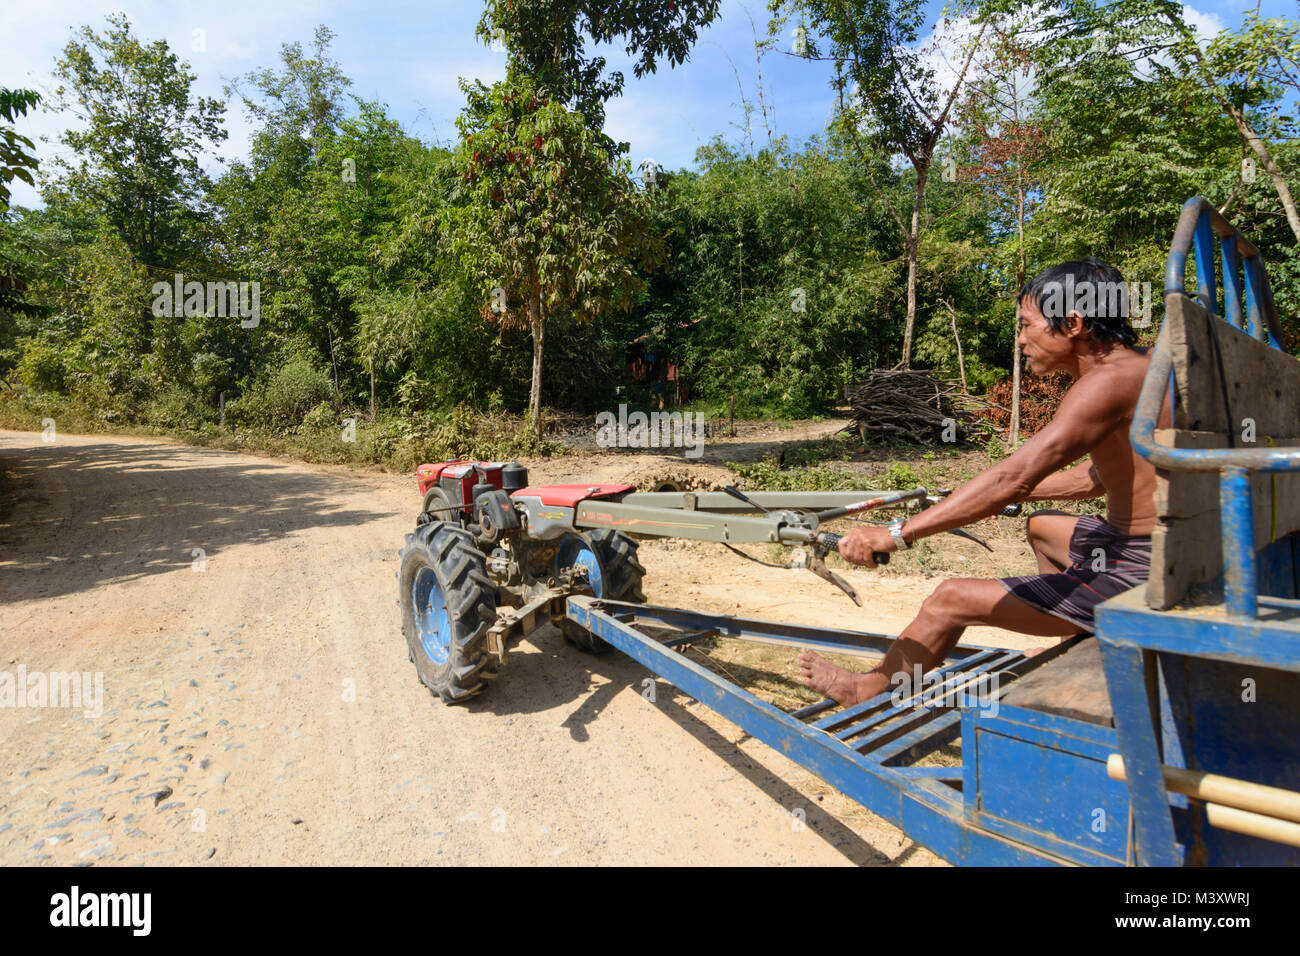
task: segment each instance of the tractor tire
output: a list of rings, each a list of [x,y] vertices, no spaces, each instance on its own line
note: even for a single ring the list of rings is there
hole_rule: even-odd
[[[496,676],[496,662],[486,648],[486,633],[496,619],[496,589],[487,574],[484,555],[477,548],[471,534],[452,523],[433,521],[419,526],[406,537],[398,574],[403,633],[407,641],[409,653],[422,683],[446,704],[459,703],[482,691],[487,680]]]
[[[580,562],[588,567],[588,578],[596,598],[642,603],[646,600],[642,587],[645,570],[637,559],[638,543],[627,535],[610,529],[595,529],[581,534],[568,535],[561,540],[556,556],[556,571]],[[567,618],[559,622],[561,631],[567,641],[582,650],[592,653],[604,653],[611,646]]]
[[[430,488],[424,497],[422,505],[422,514],[428,514],[433,522],[443,521],[454,525],[459,524],[459,512],[450,511],[450,503],[442,490],[435,486]]]

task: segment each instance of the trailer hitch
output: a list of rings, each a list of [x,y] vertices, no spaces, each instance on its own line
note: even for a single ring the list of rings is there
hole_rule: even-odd
[[[489,653],[496,657],[499,667],[507,666],[510,646],[539,627],[565,617],[568,597],[578,594],[592,594],[586,566],[575,565],[546,580],[545,587],[539,588],[527,602],[518,607],[498,607],[496,621],[489,627],[486,637],[486,646]]]

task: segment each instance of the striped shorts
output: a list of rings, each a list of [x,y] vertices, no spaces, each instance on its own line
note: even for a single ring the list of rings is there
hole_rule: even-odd
[[[1094,609],[1100,603],[1145,582],[1149,575],[1151,552],[1151,536],[1126,536],[1096,516],[1081,516],[1078,521],[1069,542],[1070,566],[1061,572],[998,579],[1008,592],[1039,610],[1068,621],[1088,633],[1094,632]]]

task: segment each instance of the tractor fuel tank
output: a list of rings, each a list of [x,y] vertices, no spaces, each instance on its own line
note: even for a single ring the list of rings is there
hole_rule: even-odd
[[[499,463],[485,462],[458,462],[445,464],[438,473],[437,484],[452,505],[471,506],[476,496],[476,488],[480,490],[502,490],[503,478],[503,465]]]

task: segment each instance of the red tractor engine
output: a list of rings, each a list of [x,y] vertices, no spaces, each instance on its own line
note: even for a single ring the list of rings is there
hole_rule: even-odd
[[[503,492],[507,495],[527,486],[527,468],[517,463],[454,461],[421,465],[417,470],[418,485],[423,498],[423,511],[432,514],[435,520],[453,521],[470,520],[473,515],[475,501],[483,494],[493,491]]]

